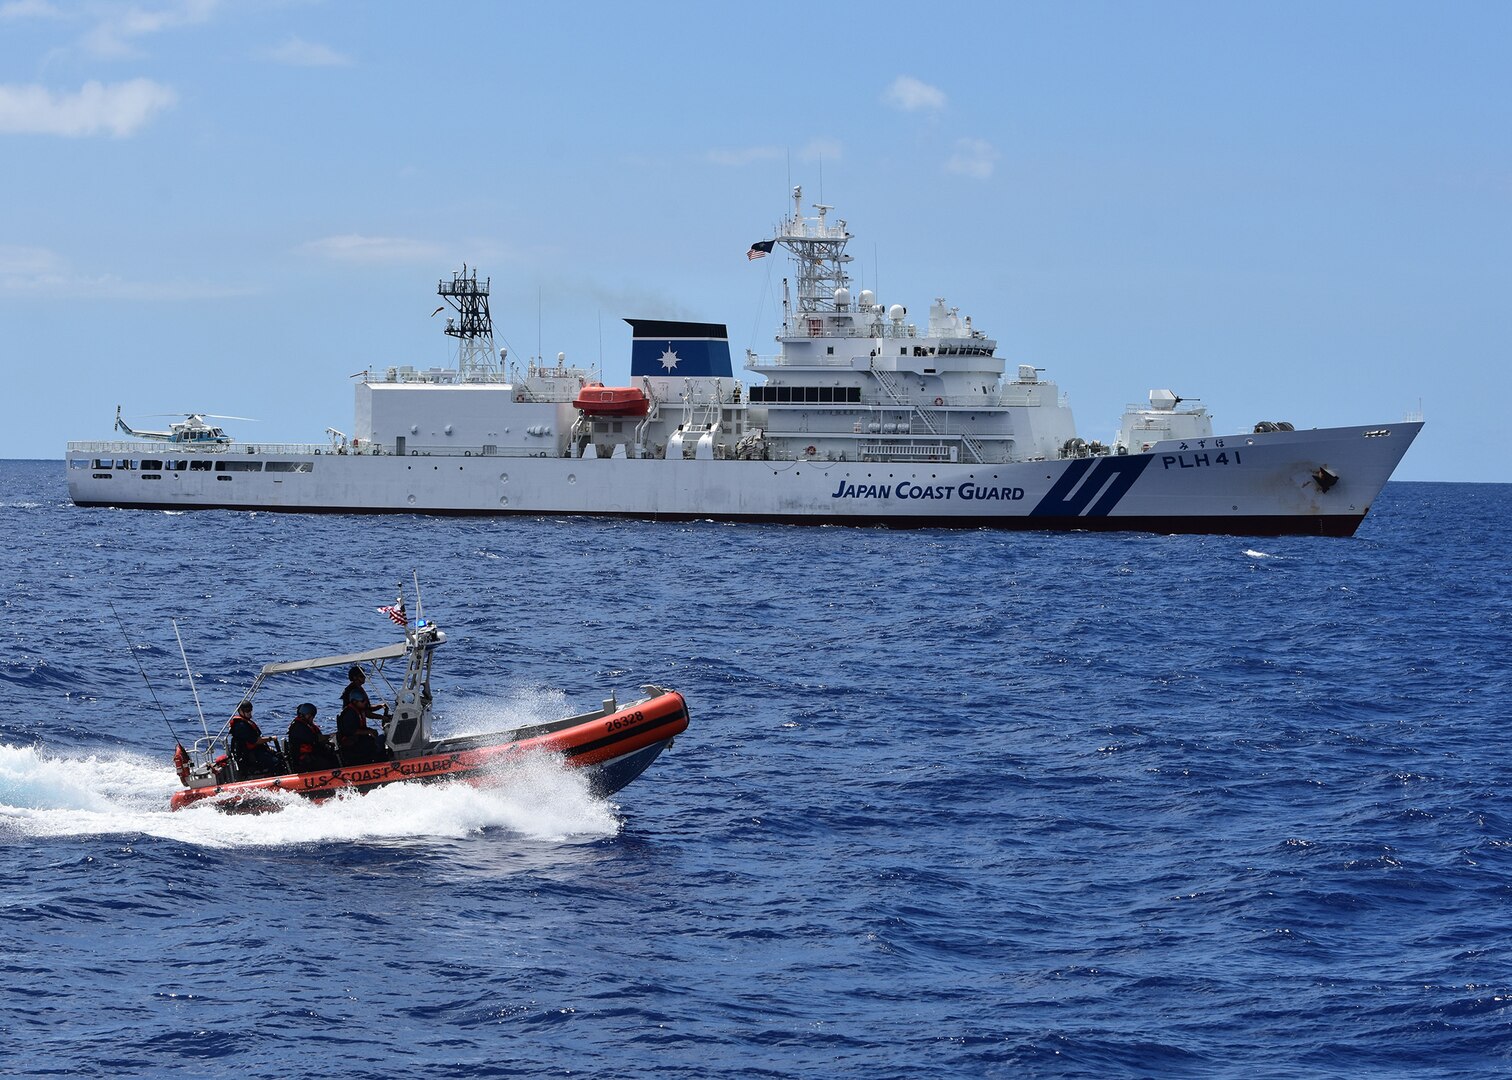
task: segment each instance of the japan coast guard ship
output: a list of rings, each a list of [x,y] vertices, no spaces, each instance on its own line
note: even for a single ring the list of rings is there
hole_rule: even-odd
[[[533,361],[522,371],[494,348],[487,281],[464,269],[437,288],[454,313],[445,330],[458,341],[456,369],[369,371],[357,385],[353,434],[327,429],[331,442],[319,446],[156,439],[68,445],[69,494],[79,506],[252,509],[297,512],[412,512],[479,515],[562,514],[784,523],[1272,535],[1352,535],[1422,426],[1420,420],[1300,431],[1283,422],[1258,422],[1250,431],[1215,435],[1206,408],[1161,389],[1128,410],[1109,444],[1079,438],[1058,386],[1028,364],[1007,373],[994,341],[939,299],[920,326],[901,305],[884,306],[868,289],[853,296],[847,271],[849,230],[820,204],[806,217],[796,188],[791,212],[749,257],[785,248],[795,264],[794,289],[784,279],[784,317],[776,355],[747,354],[745,368],[762,379],[747,386],[734,378],[724,325],[633,319],[630,386],[604,386],[592,370]]]

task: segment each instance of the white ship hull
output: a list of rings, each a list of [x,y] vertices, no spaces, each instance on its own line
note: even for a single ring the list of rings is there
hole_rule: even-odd
[[[794,259],[795,296],[785,278],[777,355],[746,354],[745,368],[761,379],[746,385],[734,377],[725,325],[631,318],[630,385],[605,387],[594,371],[533,360],[523,372],[494,349],[488,280],[463,270],[436,290],[456,312],[444,332],[458,341],[457,368],[368,370],[355,384],[351,436],[330,427],[328,447],[238,444],[198,413],[164,432],[137,431],[117,412],[116,427],[140,442],[69,444],[70,497],[83,506],[307,512],[578,515],[803,524],[1250,534],[1352,534],[1416,436],[1421,422],[1297,431],[1286,421],[1258,420],[1250,434],[1215,435],[1206,406],[1166,389],[1150,390],[1147,405],[1129,405],[1111,443],[1082,439],[1059,387],[1031,363],[1008,364],[987,334],[937,296],[923,322],[910,321],[904,304],[883,305],[871,290],[849,291],[848,226],[821,204],[806,218],[795,187],[792,213],[747,255],[758,259],[781,245]]]
[[[393,512],[475,515],[583,515],[685,520],[1047,530],[1139,531],[1255,535],[1352,535],[1422,425],[1417,421],[1391,425],[1288,431],[1155,443],[1147,453],[986,465],[798,460],[778,461],[558,458],[423,454],[222,453],[202,456],[236,466],[236,471],[190,470],[187,453],[140,444],[79,444],[68,454],[70,496],[79,506],[370,513]],[[1319,470],[1336,479],[1324,490]]]

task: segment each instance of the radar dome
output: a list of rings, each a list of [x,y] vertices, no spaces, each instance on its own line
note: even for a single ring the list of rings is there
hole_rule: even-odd
[[[865,289],[860,293],[859,302],[862,308],[869,310],[875,302],[875,296],[872,290]]]
[[[834,299],[837,309],[844,309],[848,307],[851,299],[849,290],[844,287],[839,287],[834,290]]]
[[[889,308],[889,318],[894,322],[901,322],[906,314],[906,309],[903,305],[895,304]]]

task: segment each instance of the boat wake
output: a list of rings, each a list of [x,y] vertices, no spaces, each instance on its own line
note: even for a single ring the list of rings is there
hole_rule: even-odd
[[[135,754],[111,752],[78,756],[56,756],[41,748],[0,745],[0,843],[8,839],[145,834],[211,848],[268,847],[339,842],[409,843],[438,839],[459,839],[498,829],[538,841],[590,840],[616,835],[621,825],[611,804],[593,796],[583,775],[546,756],[529,757],[499,767],[479,786],[457,783],[391,785],[365,794],[343,794],[318,805],[293,794],[271,794],[280,811],[256,814],[221,814],[207,805],[172,813],[167,799],[179,786],[172,769],[162,762]]]

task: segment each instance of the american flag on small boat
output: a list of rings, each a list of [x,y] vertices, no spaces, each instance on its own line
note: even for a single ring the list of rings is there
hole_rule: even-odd
[[[377,607],[378,612],[386,615],[397,625],[403,627],[408,625],[409,620],[405,610],[402,593],[394,605]]]

